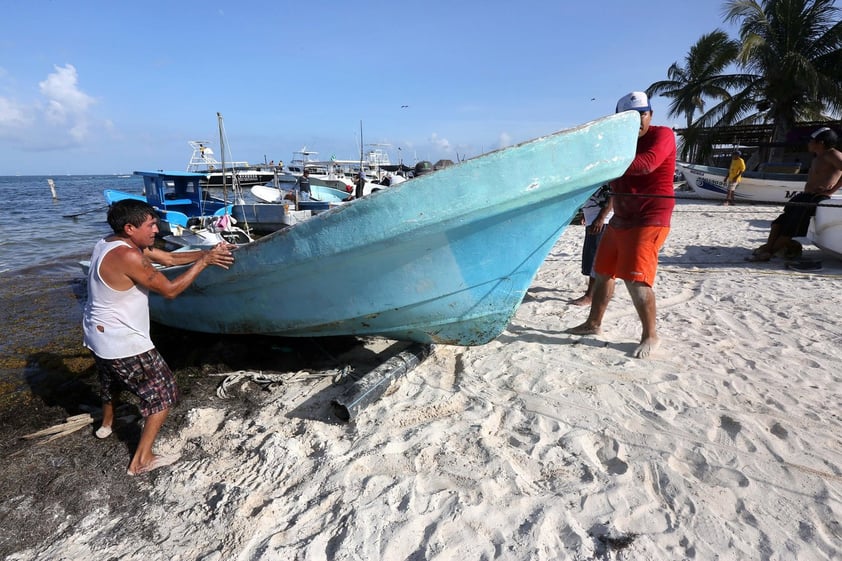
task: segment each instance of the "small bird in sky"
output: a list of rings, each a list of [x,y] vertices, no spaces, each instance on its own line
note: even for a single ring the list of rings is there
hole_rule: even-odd
[[[407,108],[410,106],[406,105],[402,105],[401,108]]]

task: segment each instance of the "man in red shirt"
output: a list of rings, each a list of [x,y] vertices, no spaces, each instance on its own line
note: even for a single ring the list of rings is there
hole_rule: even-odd
[[[636,156],[624,175],[611,183],[613,198],[614,214],[606,229],[597,251],[594,266],[596,277],[593,298],[588,319],[581,325],[568,329],[567,333],[579,335],[601,334],[602,320],[613,293],[616,277],[624,280],[642,324],[641,342],[633,352],[634,357],[647,358],[660,344],[656,329],[656,300],[653,288],[658,264],[658,254],[668,235],[672,213],[675,205],[673,179],[675,170],[676,146],[674,133],[669,127],[651,126],[652,111],[648,98],[644,92],[631,92],[618,101],[616,112],[635,110],[639,112],[641,121],[638,137]]]

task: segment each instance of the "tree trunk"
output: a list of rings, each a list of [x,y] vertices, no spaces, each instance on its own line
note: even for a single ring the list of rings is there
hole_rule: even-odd
[[[788,131],[792,129],[793,124],[789,118],[781,116],[775,117],[771,141],[774,145],[769,152],[768,162],[782,162],[785,148],[782,144],[785,142]]]

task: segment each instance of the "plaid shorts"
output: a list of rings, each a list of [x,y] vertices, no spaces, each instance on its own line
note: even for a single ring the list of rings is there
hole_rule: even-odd
[[[140,410],[143,418],[164,410],[175,404],[180,396],[174,376],[157,349],[152,350],[131,357],[116,359],[103,359],[94,355],[95,362],[98,370],[101,386],[101,397],[103,402],[112,401],[112,391],[123,385],[140,399]]]

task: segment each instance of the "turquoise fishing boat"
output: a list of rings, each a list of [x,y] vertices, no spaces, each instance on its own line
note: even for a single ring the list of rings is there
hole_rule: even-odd
[[[296,337],[351,335],[376,335],[398,340],[461,345],[480,345],[495,339],[507,326],[545,258],[578,209],[598,186],[621,175],[634,159],[639,123],[638,112],[626,112],[490,153],[438,170],[340,206],[235,249],[235,264],[228,270],[210,267],[180,296],[171,300],[150,294],[151,319],[166,325],[201,332],[228,334],[257,334]],[[184,267],[162,269],[171,278],[184,271]]]

